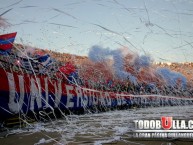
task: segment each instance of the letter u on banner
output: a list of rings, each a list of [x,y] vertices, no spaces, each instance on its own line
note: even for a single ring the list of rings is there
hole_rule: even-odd
[[[9,101],[8,105],[11,112],[17,113],[20,112],[20,111],[22,108],[24,101],[24,81],[23,76],[18,75],[19,79],[19,83],[20,93],[16,92],[16,88],[15,81],[13,74],[8,72],[7,75],[8,80],[9,84]],[[16,94],[19,95],[17,100],[16,98]]]
[[[166,130],[167,130],[171,129],[172,125],[172,119],[173,121],[172,117],[168,117],[162,116],[164,117],[161,117],[162,128]]]

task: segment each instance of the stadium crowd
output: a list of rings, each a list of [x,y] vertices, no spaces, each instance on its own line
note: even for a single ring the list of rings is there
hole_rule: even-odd
[[[126,93],[137,95],[142,95],[155,94],[169,96],[180,96],[189,97],[193,96],[193,88],[190,80],[187,84],[184,88],[183,86],[177,85],[173,87],[162,82],[164,80],[158,80],[158,82],[147,83],[142,81],[140,81],[135,84],[128,79],[124,80],[119,79],[108,71],[109,68],[103,64],[90,62],[87,57],[74,56],[67,54],[62,54],[55,52],[46,50],[42,50],[17,44],[15,44],[11,52],[4,54],[0,54],[0,67],[14,71],[20,73],[25,73],[39,75],[46,75],[53,79],[61,79],[67,83],[98,90]],[[167,67],[169,66],[177,69],[179,64],[171,65],[161,64],[155,64],[160,67]],[[188,64],[192,70],[193,68],[193,64]],[[61,62],[61,57],[63,59]]]

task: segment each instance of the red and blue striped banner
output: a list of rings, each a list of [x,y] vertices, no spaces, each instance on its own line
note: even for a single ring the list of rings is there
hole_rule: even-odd
[[[15,33],[12,33],[0,35],[0,50],[3,50],[4,51],[12,49],[13,43],[15,39],[17,32],[13,32]]]

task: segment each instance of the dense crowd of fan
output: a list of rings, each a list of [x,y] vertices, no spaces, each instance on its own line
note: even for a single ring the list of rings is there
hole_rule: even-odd
[[[104,76],[106,75],[101,74],[102,72],[95,73],[92,69],[90,72],[85,72],[83,65],[75,64],[76,61],[71,60],[64,62],[57,60],[57,57],[53,58],[54,51],[49,54],[45,53],[45,51],[38,49],[30,48],[26,48],[21,45],[15,45],[13,50],[6,55],[0,55],[0,67],[7,70],[14,71],[20,73],[25,73],[39,75],[46,75],[53,79],[62,79],[66,83],[77,85],[89,88],[98,90],[116,92],[127,93],[137,95],[144,95],[153,94],[173,96],[180,96],[189,97],[193,96],[193,90],[192,85],[188,84],[184,87],[175,86],[175,87],[164,85],[166,84],[157,86],[153,83],[147,84],[143,82],[139,82],[136,84],[134,84],[128,80],[123,81],[118,79],[114,77],[109,80],[109,76]],[[89,78],[94,76],[95,80]],[[83,75],[83,73],[86,73],[90,75]],[[81,60],[86,60],[85,58]],[[96,69],[98,68],[91,68]]]

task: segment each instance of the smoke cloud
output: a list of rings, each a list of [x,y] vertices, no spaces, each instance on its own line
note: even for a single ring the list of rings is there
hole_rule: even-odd
[[[109,48],[104,48],[100,46],[96,45],[92,47],[91,47],[88,55],[90,60],[93,62],[97,63],[101,63],[105,64],[107,62],[112,61],[111,71],[112,71],[116,78],[120,80],[125,82],[129,81],[135,85],[139,84],[140,83],[152,84],[156,84],[160,86],[160,84],[174,87],[180,84],[182,86],[180,87],[185,87],[187,83],[187,81],[185,77],[180,73],[176,72],[174,72],[166,68],[157,68],[153,67],[153,59],[148,55],[140,55],[132,53],[127,49],[120,49],[112,50]]]
[[[107,60],[111,55],[113,59],[114,64],[113,62],[113,68],[115,75],[119,78],[123,80],[128,80],[132,83],[136,85],[137,83],[137,78],[130,73],[124,70],[124,61],[122,51],[118,49],[116,50],[111,50],[108,48],[104,48],[97,45],[96,45],[91,48],[88,57],[89,55],[89,59],[95,62],[101,62]]]
[[[144,55],[140,56],[135,57],[134,64],[134,65],[137,69],[137,70],[143,67],[150,67],[152,65],[153,61],[150,56]]]
[[[187,80],[185,76],[184,76],[180,73],[172,71],[166,68],[159,68],[158,70],[157,68],[157,73],[165,80],[168,86],[174,87],[178,85],[180,83],[184,89],[185,86],[186,88]]]

